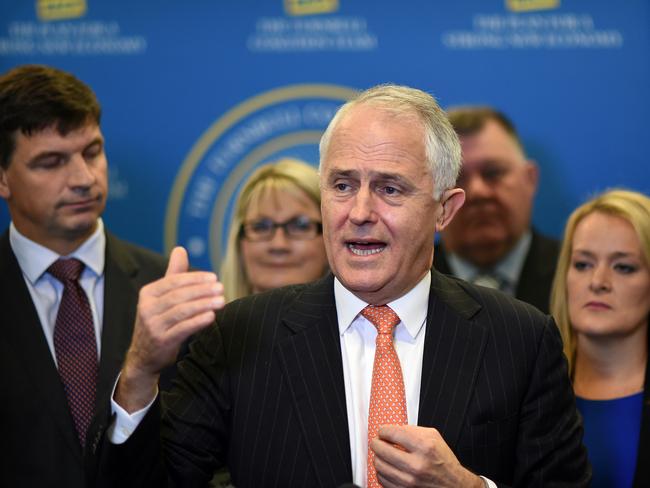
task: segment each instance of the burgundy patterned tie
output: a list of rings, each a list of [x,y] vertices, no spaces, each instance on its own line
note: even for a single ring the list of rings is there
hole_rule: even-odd
[[[65,285],[56,320],[54,332],[54,346],[59,372],[81,445],[84,446],[87,429],[93,416],[97,376],[97,349],[92,314],[88,299],[78,280],[85,265],[77,259],[59,259],[49,267],[47,271]]]

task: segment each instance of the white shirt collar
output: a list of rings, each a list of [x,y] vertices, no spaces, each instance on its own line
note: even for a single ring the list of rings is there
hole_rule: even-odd
[[[398,316],[412,338],[416,337],[425,322],[428,306],[431,281],[431,272],[429,271],[410,291],[401,297],[387,304]],[[340,335],[342,336],[359,314],[368,304],[359,298],[343,286],[335,276],[334,289]]]
[[[493,267],[492,271],[496,273],[507,281],[512,288],[516,288],[520,275],[532,241],[532,233],[528,229],[517,242],[511,251],[499,262]],[[456,276],[466,281],[471,281],[481,270],[468,261],[453,253],[448,253],[448,262],[454,276]]]
[[[11,221],[9,232],[10,245],[24,274],[32,285],[43,275],[52,263],[59,259],[60,255],[22,235]],[[84,263],[87,269],[91,270],[96,276],[101,276],[104,270],[105,260],[105,247],[106,241],[102,219],[100,218],[96,229],[92,235],[78,248],[72,253],[65,257],[75,257]]]

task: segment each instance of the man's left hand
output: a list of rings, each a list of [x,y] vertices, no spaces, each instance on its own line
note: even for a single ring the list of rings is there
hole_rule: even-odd
[[[387,425],[381,427],[377,438],[373,439],[370,446],[375,451],[375,466],[377,471],[378,479],[384,488],[401,487],[472,487],[481,488],[485,486],[482,479],[463,467],[436,429],[417,426],[403,425]]]

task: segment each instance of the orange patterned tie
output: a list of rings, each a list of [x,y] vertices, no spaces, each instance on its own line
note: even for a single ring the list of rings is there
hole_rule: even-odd
[[[394,424],[405,425],[408,421],[406,408],[405,391],[402,372],[399,359],[393,345],[393,329],[401,321],[396,313],[386,305],[379,306],[368,306],[362,310],[361,314],[377,328],[376,348],[372,376],[368,423],[368,448],[367,469],[368,487],[380,487],[374,463],[374,453],[370,447],[370,441],[378,435],[379,426],[387,424]]]

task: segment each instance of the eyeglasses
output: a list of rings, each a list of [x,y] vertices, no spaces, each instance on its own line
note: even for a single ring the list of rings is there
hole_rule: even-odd
[[[273,239],[276,229],[282,228],[289,239],[302,240],[313,239],[322,233],[322,224],[318,221],[312,220],[305,216],[299,216],[284,222],[275,222],[268,218],[256,220],[242,224],[239,231],[239,237],[252,242],[269,241]]]

